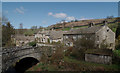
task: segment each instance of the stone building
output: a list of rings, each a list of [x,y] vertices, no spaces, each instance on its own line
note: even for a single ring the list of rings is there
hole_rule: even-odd
[[[112,50],[106,49],[88,49],[85,53],[85,61],[90,62],[100,63],[105,64],[112,64]]]
[[[49,32],[50,37],[49,35],[50,41],[50,43],[55,42],[61,42],[62,44],[63,40],[63,34],[66,32],[62,31],[53,31],[55,30]]]
[[[48,30],[41,30],[43,31],[39,31],[36,35],[35,33],[35,38],[37,42],[46,43],[58,42],[62,42],[63,40],[63,35],[64,31],[58,31],[52,30],[46,31]]]
[[[102,44],[107,45],[109,49],[115,49],[115,34],[107,25],[97,26],[99,25],[94,26],[93,23],[91,26],[90,24],[88,28],[86,28],[72,29],[66,33],[64,34],[63,35],[64,44],[67,46],[73,46],[74,45],[73,42],[80,39],[80,38],[85,37],[87,38],[85,39],[91,39],[95,42],[91,42],[95,44],[94,46],[97,47],[99,47],[100,49],[101,45]]]
[[[20,35],[15,35],[14,37],[14,41],[16,44],[16,46],[21,46],[25,45],[30,42],[35,41],[35,40],[34,36],[30,36]]]
[[[35,33],[35,38],[37,42],[42,43],[48,43],[49,39],[49,31],[43,30],[41,31],[39,31],[36,35]]]

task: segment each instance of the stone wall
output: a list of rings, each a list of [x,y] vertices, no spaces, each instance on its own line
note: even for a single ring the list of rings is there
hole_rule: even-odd
[[[110,56],[97,54],[85,54],[85,61],[90,62],[92,62],[104,64],[112,64],[112,57]]]
[[[49,54],[47,52],[51,51],[50,52],[50,55],[52,53],[54,52],[51,52],[52,48],[53,49],[55,48],[52,46],[45,46],[37,47],[33,47],[27,46],[29,47],[25,46],[27,47],[21,47],[7,48],[3,48],[2,57],[2,66],[1,65],[0,67],[2,67],[2,70],[4,72],[10,67],[11,67],[15,66],[16,62],[17,62],[23,59],[24,58],[31,57],[37,59],[39,61],[40,61],[42,54],[42,53],[46,52],[45,53]]]
[[[114,50],[115,48],[115,33],[107,26],[105,26],[99,30],[96,34],[96,43],[95,41],[96,45],[99,44],[99,48],[101,48],[101,44],[103,44],[103,43],[107,45],[109,49],[110,49]]]
[[[10,67],[16,64],[16,62],[24,58],[28,57],[32,57],[38,60],[40,60],[41,56],[41,52],[39,51],[35,51],[38,50],[32,47],[28,47],[30,48],[12,48],[11,51],[9,47],[9,50],[5,50],[4,48],[4,51],[2,55],[2,61],[3,59],[2,63],[2,67],[3,73],[5,71]],[[8,48],[7,47],[7,49],[8,49]]]

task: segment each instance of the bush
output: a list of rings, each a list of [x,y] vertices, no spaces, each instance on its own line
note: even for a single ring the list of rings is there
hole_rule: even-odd
[[[116,44],[115,48],[118,49],[120,49],[120,34],[116,40]]]
[[[84,60],[85,54],[85,50],[87,49],[80,49],[72,47],[69,48],[69,50],[68,48],[66,52],[65,50],[65,56],[68,56],[74,58],[78,60]]]
[[[55,52],[50,58],[50,61],[53,63],[54,62],[58,63],[60,61],[64,58],[63,49],[62,47],[58,47]]]
[[[29,42],[29,46],[35,47],[36,46],[36,42],[34,40],[33,42]]]
[[[113,50],[113,58],[112,62],[113,64],[117,64],[120,65],[120,50]]]
[[[74,41],[74,47],[79,49],[82,48],[87,49],[91,49],[95,48],[94,44],[95,46],[94,39],[91,39],[87,37],[83,37],[81,38],[76,41]],[[92,43],[91,44],[91,42],[92,42]]]
[[[83,37],[79,39],[78,40],[73,42],[74,44],[74,46],[71,53],[70,52],[70,56],[79,60],[84,60],[85,55],[85,51],[88,49],[94,49],[95,48],[94,45],[94,40],[92,39],[87,38],[89,37]],[[92,42],[92,43],[91,44],[91,42]]]
[[[85,49],[78,49],[74,48],[70,54],[70,56],[79,60],[84,60],[85,54]]]

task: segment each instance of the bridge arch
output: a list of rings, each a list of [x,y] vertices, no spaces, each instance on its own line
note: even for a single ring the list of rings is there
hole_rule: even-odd
[[[26,70],[35,65],[39,62],[39,60],[33,57],[26,57],[21,59],[17,62],[16,63],[14,67],[17,72],[24,73]]]

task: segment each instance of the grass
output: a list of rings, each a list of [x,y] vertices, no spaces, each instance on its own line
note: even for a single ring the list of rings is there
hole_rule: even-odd
[[[71,27],[67,27],[63,29],[61,30],[63,31],[68,31],[72,28]],[[81,26],[77,27],[73,27],[74,29],[79,28],[87,28],[89,26]]]
[[[86,72],[86,70],[93,71],[98,71],[96,70],[100,71],[99,70],[101,71],[101,69],[104,71],[118,71],[120,68],[120,66],[113,64],[109,65],[103,64],[94,63],[82,61],[81,60],[77,60],[74,58],[66,56],[64,56],[63,61],[68,64],[68,67],[69,65],[71,69],[72,65],[76,65],[76,69],[77,68],[76,70],[80,70],[82,69],[83,71],[83,68]],[[38,64],[34,66],[28,70],[26,71],[32,71],[30,70],[35,71],[39,71],[39,69],[45,71],[43,70],[52,71],[56,71],[61,70],[67,67],[62,66],[60,66],[64,68],[60,69],[62,68],[59,69],[57,65],[52,64],[48,64],[38,63]]]
[[[30,68],[26,71],[32,71],[30,70],[34,71],[45,70],[51,71],[55,71],[56,69],[57,68],[53,65],[49,64],[44,64],[41,62],[39,63],[31,68]]]
[[[64,57],[64,61],[71,63],[75,63],[79,65],[81,67],[87,68],[88,66],[88,68],[93,67],[93,68],[102,67],[107,71],[111,70],[115,70],[116,71],[120,69],[120,66],[114,64],[110,65],[100,64],[88,62],[78,60],[68,57]]]
[[[28,36],[32,35],[38,31],[40,30],[38,29],[36,29],[34,30],[29,29],[25,31],[24,34],[24,35],[28,35]]]
[[[89,26],[80,26],[78,27],[72,27],[75,28],[87,28]]]
[[[63,31],[68,31],[72,28],[68,27],[63,29],[61,30]]]

